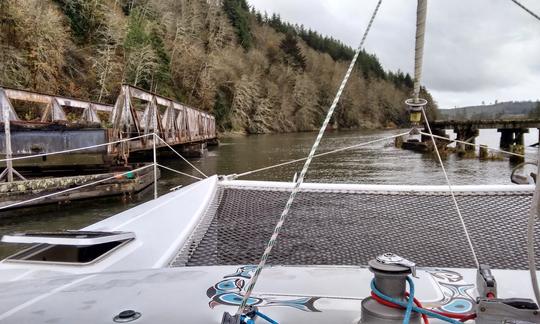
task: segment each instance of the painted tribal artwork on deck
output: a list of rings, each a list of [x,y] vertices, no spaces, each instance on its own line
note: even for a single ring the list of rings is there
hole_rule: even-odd
[[[210,298],[209,305],[211,309],[219,305],[240,306],[243,298],[243,289],[249,281],[257,266],[245,266],[237,269],[235,273],[224,276],[224,279],[207,289],[207,296]],[[279,306],[292,307],[303,311],[314,312],[320,311],[313,305],[320,297],[302,297],[294,298],[283,296],[262,296],[252,295],[247,302],[248,306],[266,307],[275,306]]]
[[[473,311],[474,299],[472,292],[475,286],[467,283],[463,280],[463,276],[457,272],[448,270],[436,269],[426,271],[432,278],[442,297],[434,301],[423,301],[424,306],[437,310],[451,313],[466,314]],[[214,308],[220,305],[237,306],[241,304],[243,297],[243,289],[248,283],[257,266],[245,266],[237,269],[233,274],[225,275],[223,279],[208,289],[206,293],[209,299],[209,307]],[[309,312],[321,312],[315,305],[317,301],[324,298],[315,296],[296,297],[273,295],[252,295],[247,302],[247,306],[268,307],[275,306],[290,307]]]

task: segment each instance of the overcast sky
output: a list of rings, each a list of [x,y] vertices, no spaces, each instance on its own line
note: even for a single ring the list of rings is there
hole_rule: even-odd
[[[500,101],[540,99],[540,21],[536,20],[509,0],[429,0],[423,83],[431,92],[441,108],[447,108]],[[354,48],[359,41],[377,0],[248,0],[259,12],[279,13],[284,20],[300,24],[341,40]],[[378,55],[385,69],[406,71],[412,74],[416,7],[416,0],[384,0],[365,46],[367,51]],[[540,0],[519,0],[535,12],[540,14]]]

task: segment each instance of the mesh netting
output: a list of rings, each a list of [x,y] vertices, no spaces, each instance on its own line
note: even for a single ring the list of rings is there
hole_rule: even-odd
[[[476,267],[451,199],[448,193],[388,192],[374,192],[311,190],[299,193],[270,257],[268,264],[295,265],[364,265],[376,255],[386,252],[393,252],[426,267]],[[214,202],[186,245],[178,255],[172,266],[198,266],[256,264],[261,256],[290,192],[286,190],[220,186]],[[480,261],[479,262],[500,269],[526,269],[526,224],[533,193],[512,192],[455,193]]]

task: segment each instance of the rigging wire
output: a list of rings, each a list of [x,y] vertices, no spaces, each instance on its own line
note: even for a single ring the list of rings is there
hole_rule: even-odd
[[[454,190],[444,166],[441,156],[434,137],[428,120],[424,109],[422,106],[422,112],[425,122],[425,124],[428,129],[429,135],[431,139],[440,165],[448,186],[454,206],[458,215],[465,235],[473,257],[476,264],[477,268],[480,268],[480,264],[469,233],[460,209],[459,205],[455,196]]]
[[[205,178],[208,178],[208,176],[195,166],[191,163],[184,157],[178,152],[162,138],[158,135],[154,133],[157,138],[161,141],[178,156],[190,166]]]
[[[417,108],[420,108],[427,128],[435,149],[436,154],[447,183],[453,202],[461,223],[474,260],[478,269],[480,266],[475,250],[463,217],[452,186],[446,171],[439,151],[437,146],[424,108],[426,101],[422,104],[418,94],[420,94],[424,46],[427,11],[427,0],[418,0],[417,9],[415,56],[415,69],[414,73],[415,77],[414,82],[413,105],[417,103]]]
[[[271,237],[249,284],[243,297],[242,302],[238,309],[236,314],[242,314],[246,306],[252,292],[257,282],[259,276],[269,256],[287,216],[297,193],[302,183],[324,133],[328,125],[345,87],[351,74],[362,49],[365,41],[381,4],[382,0],[378,1],[359,45],[352,60],[326,116],[321,128],[308,156],[282,213]]]
[[[315,158],[320,157],[344,151],[361,147],[399,137],[407,135],[411,132],[409,131],[402,133],[385,137],[353,145],[337,149],[322,153],[316,154],[312,157]],[[288,165],[307,160],[307,156],[303,158],[297,159],[284,162],[272,165],[257,169],[252,170],[242,173],[229,175],[230,178],[235,179],[241,177],[268,170],[279,167]]]
[[[93,145],[64,150],[60,151],[49,152],[31,155],[20,156],[9,158],[0,159],[0,162],[13,161],[27,159],[56,155],[74,152],[81,151],[101,147],[108,146],[113,144],[117,144],[147,137],[153,136],[153,133],[151,133],[128,138],[122,139],[110,142]]]
[[[527,12],[535,18],[540,21],[540,16],[535,13],[523,5],[523,4],[516,0],[510,0]]]
[[[535,191],[533,195],[533,199],[529,213],[527,229],[527,252],[530,276],[533,289],[535,297],[537,304],[540,304],[540,289],[538,284],[538,280],[536,271],[535,252],[534,240],[535,224],[536,221],[540,215],[540,182],[536,182]],[[539,147],[537,156],[540,162],[540,149]],[[538,169],[537,174],[540,174],[540,163],[538,163]]]
[[[203,180],[203,178],[198,177],[182,172],[169,167],[165,166],[161,164],[157,163],[156,165],[171,172],[185,176],[196,180]]]

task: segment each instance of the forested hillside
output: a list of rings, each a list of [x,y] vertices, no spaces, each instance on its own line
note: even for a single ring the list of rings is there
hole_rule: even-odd
[[[244,131],[250,133],[283,132],[311,130],[319,126],[353,54],[353,50],[339,42],[302,27],[283,22],[277,14],[269,17],[250,8],[244,0],[1,0],[0,5],[0,85],[29,89],[113,103],[122,83],[128,83],[153,91],[215,114],[221,130]],[[411,76],[398,72],[386,72],[375,56],[364,52],[338,108],[334,122],[340,127],[383,127],[402,124],[406,119],[403,102],[412,92]]]

